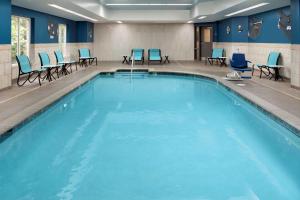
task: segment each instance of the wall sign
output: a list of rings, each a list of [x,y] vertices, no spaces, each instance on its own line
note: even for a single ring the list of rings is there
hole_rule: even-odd
[[[289,14],[285,14],[282,9],[280,12],[279,10],[279,14],[278,25],[277,24],[278,28],[279,29],[284,32],[287,36],[287,37],[291,38],[292,22],[291,15]]]
[[[263,19],[255,17],[254,17],[249,20],[249,31],[248,35],[251,39],[255,39],[260,35],[263,23]]]
[[[229,25],[228,27],[227,25],[226,30],[227,35],[229,35],[231,33],[231,29]]]
[[[54,23],[50,21],[48,23],[48,29],[49,37],[51,40],[55,39],[58,35],[58,24]]]
[[[243,28],[242,25],[238,25],[238,29],[237,27],[239,33],[243,32]]]

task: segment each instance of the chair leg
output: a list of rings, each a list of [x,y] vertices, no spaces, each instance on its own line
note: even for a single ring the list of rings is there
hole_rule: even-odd
[[[262,68],[260,68],[260,80],[262,77]]]
[[[40,87],[41,85],[41,72],[38,73],[38,79]]]

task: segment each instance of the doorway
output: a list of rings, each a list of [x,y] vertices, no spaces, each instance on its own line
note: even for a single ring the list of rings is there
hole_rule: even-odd
[[[213,27],[207,26],[202,26],[204,27],[198,26],[200,27],[195,27],[195,44],[194,59],[197,60],[202,61],[207,59],[207,57],[210,57],[212,52],[213,44]]]

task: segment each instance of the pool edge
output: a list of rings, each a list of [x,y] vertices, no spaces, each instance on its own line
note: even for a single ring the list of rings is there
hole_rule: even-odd
[[[218,84],[222,85],[226,89],[232,92],[240,97],[255,107],[292,132],[300,138],[300,129],[299,118],[271,104],[259,97],[254,95],[251,93],[217,76],[209,74],[183,71],[165,70],[149,68],[148,71],[153,74],[176,75],[188,76],[208,79],[214,81]],[[101,74],[112,74],[123,68],[117,68],[111,71],[109,70],[104,71],[100,70],[96,70],[75,82],[69,85],[61,90],[38,102],[38,105],[34,105],[25,109],[28,114],[24,117],[19,117],[13,116],[4,121],[4,124],[10,124],[10,126],[0,127],[0,143],[11,135],[13,134],[14,130],[31,120],[37,115],[44,111],[62,98],[83,85],[87,83],[96,77]],[[35,107],[34,109],[30,107]]]

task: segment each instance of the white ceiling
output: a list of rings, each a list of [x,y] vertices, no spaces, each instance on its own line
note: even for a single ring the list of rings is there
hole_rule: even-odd
[[[86,21],[86,19],[77,16],[51,7],[47,4],[56,4],[60,6],[98,20],[98,23],[106,23],[120,21],[130,23],[182,23],[192,20],[194,22],[209,22],[224,19],[226,14],[240,10],[260,3],[266,2],[270,4],[260,8],[240,14],[239,16],[249,15],[285,6],[290,5],[290,0],[12,0],[12,4],[19,6],[43,12],[78,21]],[[139,6],[109,6],[105,4],[191,4],[193,5],[177,6],[172,5],[162,6],[151,6],[147,5]],[[199,21],[197,18],[204,15],[208,18]]]

